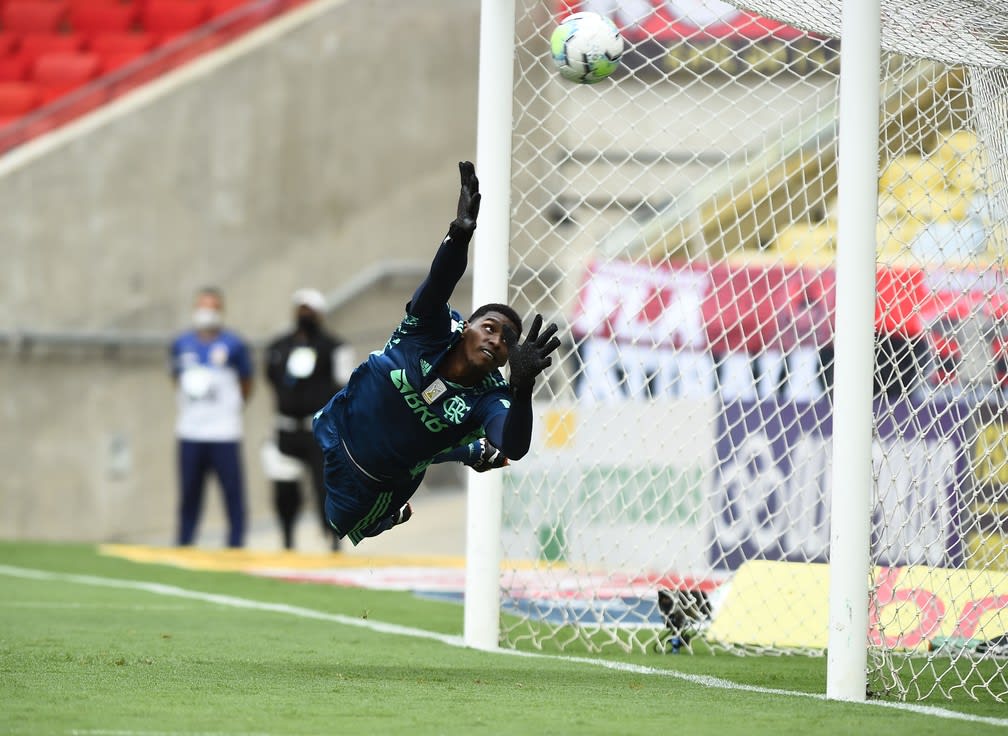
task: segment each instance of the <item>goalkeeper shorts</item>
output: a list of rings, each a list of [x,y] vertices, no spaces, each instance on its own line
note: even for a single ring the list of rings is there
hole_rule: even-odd
[[[409,499],[419,486],[422,476],[395,485],[382,483],[366,475],[353,460],[341,440],[331,443],[324,453],[324,470],[323,475],[326,493],[324,508],[327,521],[339,538],[347,537],[355,546],[365,537],[375,536],[391,528],[399,510]]]

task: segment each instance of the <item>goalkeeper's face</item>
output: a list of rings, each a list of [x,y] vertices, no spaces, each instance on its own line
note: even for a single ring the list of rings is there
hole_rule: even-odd
[[[489,311],[467,324],[463,332],[462,347],[467,362],[472,368],[485,374],[504,365],[508,359],[508,347],[505,341],[503,329],[505,325],[517,332],[517,327],[507,316],[495,311]]]

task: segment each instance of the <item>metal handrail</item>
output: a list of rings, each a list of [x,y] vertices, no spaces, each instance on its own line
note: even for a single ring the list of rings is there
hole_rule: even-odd
[[[153,348],[164,350],[179,330],[130,330],[122,329],[100,330],[89,329],[71,330],[64,329],[54,330],[28,327],[0,332],[0,346],[17,354],[24,354],[36,347],[49,348],[98,350],[113,354],[126,350]],[[326,294],[327,316],[336,313],[372,289],[391,279],[410,277],[418,279],[423,277],[429,268],[429,263],[406,261],[388,261],[374,264],[360,271],[345,284]],[[252,347],[263,347],[270,338],[266,337],[257,337],[247,340]]]

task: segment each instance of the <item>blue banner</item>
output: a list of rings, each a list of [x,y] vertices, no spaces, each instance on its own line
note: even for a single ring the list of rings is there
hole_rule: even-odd
[[[832,418],[829,400],[814,402],[740,401],[725,403],[718,417],[713,513],[714,519],[710,559],[715,568],[734,570],[745,561],[755,559],[806,562],[828,562],[830,501],[832,491],[843,494],[844,488],[833,489],[832,462]],[[970,482],[970,440],[973,425],[970,409],[963,403],[916,403],[904,401],[876,404],[876,435],[873,444],[873,474],[876,480],[872,521],[873,562],[887,566],[925,564],[936,567],[959,567],[963,565],[962,527]]]

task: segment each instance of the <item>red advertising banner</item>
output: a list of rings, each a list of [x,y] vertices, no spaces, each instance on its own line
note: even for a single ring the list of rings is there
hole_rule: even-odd
[[[736,263],[640,265],[622,262],[597,262],[590,265],[582,283],[571,326],[577,337],[599,337],[619,343],[665,348],[709,350],[716,355],[740,351],[754,354],[769,348],[787,351],[798,345],[824,345],[833,339],[835,305],[835,272],[830,268]],[[994,320],[1008,315],[1008,288],[1003,274],[964,269],[925,269],[918,267],[882,267],[877,271],[876,328],[880,333],[918,338],[938,319],[962,320],[971,314]]]
[[[557,4],[558,20],[576,12],[588,11],[610,16],[626,39],[631,42],[649,39],[666,43],[673,43],[685,40],[738,39],[756,40],[771,37],[788,40],[804,36],[803,32],[779,22],[737,8],[719,0],[559,0]]]
[[[799,345],[813,343],[824,344],[832,340],[835,282],[833,272],[796,267],[752,266],[741,267],[718,263],[710,268],[711,286],[710,294],[703,304],[703,318],[710,348],[716,354],[742,350],[753,354],[770,347],[787,351]]]

